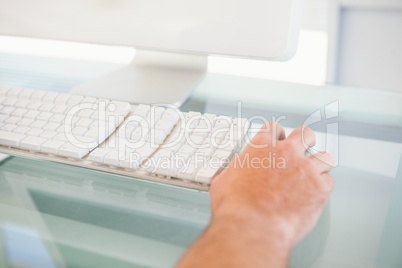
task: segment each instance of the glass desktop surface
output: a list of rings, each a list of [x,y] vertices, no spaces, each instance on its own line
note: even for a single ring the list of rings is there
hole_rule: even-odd
[[[324,133],[330,124],[337,124],[339,137],[339,164],[331,173],[335,180],[335,187],[329,203],[314,230],[293,250],[290,262],[290,267],[402,267],[402,127],[402,95],[367,89],[329,86],[320,87],[214,74],[209,74],[207,78],[195,91],[192,96],[182,107],[183,111],[196,111],[237,116],[250,118],[256,115],[278,120],[289,131],[304,122],[319,109],[324,120],[310,126],[318,132]],[[210,218],[209,193],[145,181],[51,162],[11,156],[0,161],[0,267],[172,267],[193,241],[202,233]],[[117,65],[41,58],[21,55],[0,54],[0,78],[1,84],[66,92],[72,86],[118,67]],[[334,110],[325,110],[328,104],[338,102],[339,111],[334,115]]]

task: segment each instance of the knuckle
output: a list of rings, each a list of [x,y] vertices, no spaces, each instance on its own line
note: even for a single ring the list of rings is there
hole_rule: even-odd
[[[279,131],[278,130],[282,129],[282,127],[278,122],[274,121],[270,121],[266,123],[265,126],[267,130],[267,132],[271,133],[272,134],[276,134],[274,133]]]
[[[256,134],[248,145],[252,147],[255,146],[259,146],[268,144],[269,140],[269,135],[267,135],[265,131],[260,131],[260,132]]]
[[[276,127],[281,124],[277,123],[279,122],[274,121],[270,121],[266,123],[266,127],[272,129],[270,128]]]
[[[300,126],[296,128],[292,131],[298,135],[301,135],[302,131],[303,133],[303,128],[305,127],[302,126]]]

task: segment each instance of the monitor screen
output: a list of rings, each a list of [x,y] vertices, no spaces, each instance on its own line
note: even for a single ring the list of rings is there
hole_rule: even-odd
[[[56,0],[52,1],[42,0],[31,1],[27,0],[0,0],[0,34],[26,36],[103,44],[133,46],[141,48],[180,52],[229,55],[257,58],[274,59],[289,58],[296,48],[298,28],[300,23],[302,0],[250,0],[244,1],[222,0],[145,0],[120,0],[116,1],[104,0]]]

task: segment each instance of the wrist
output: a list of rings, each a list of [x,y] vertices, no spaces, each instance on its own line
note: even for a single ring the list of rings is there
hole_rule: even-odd
[[[295,244],[295,231],[293,225],[288,222],[278,218],[272,217],[268,219],[259,216],[259,214],[253,217],[252,213],[246,213],[247,217],[236,215],[224,215],[214,216],[211,222],[210,226],[215,226],[220,229],[234,234],[246,243],[263,245],[265,251],[286,258],[288,258],[292,249]]]

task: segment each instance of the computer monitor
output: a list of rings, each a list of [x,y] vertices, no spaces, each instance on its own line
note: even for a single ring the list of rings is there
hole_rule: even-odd
[[[224,55],[238,57],[271,60],[285,60],[291,58],[296,49],[301,18],[302,0],[252,0],[244,1],[222,0],[120,0],[113,1],[103,0],[59,0],[55,1],[39,0],[34,1],[24,0],[0,0],[0,34],[112,45],[131,46],[136,47],[136,54],[132,63],[121,69],[72,89],[72,93],[130,101],[134,103],[167,103],[179,105],[186,99],[193,88],[202,80],[207,72],[207,55]]]

